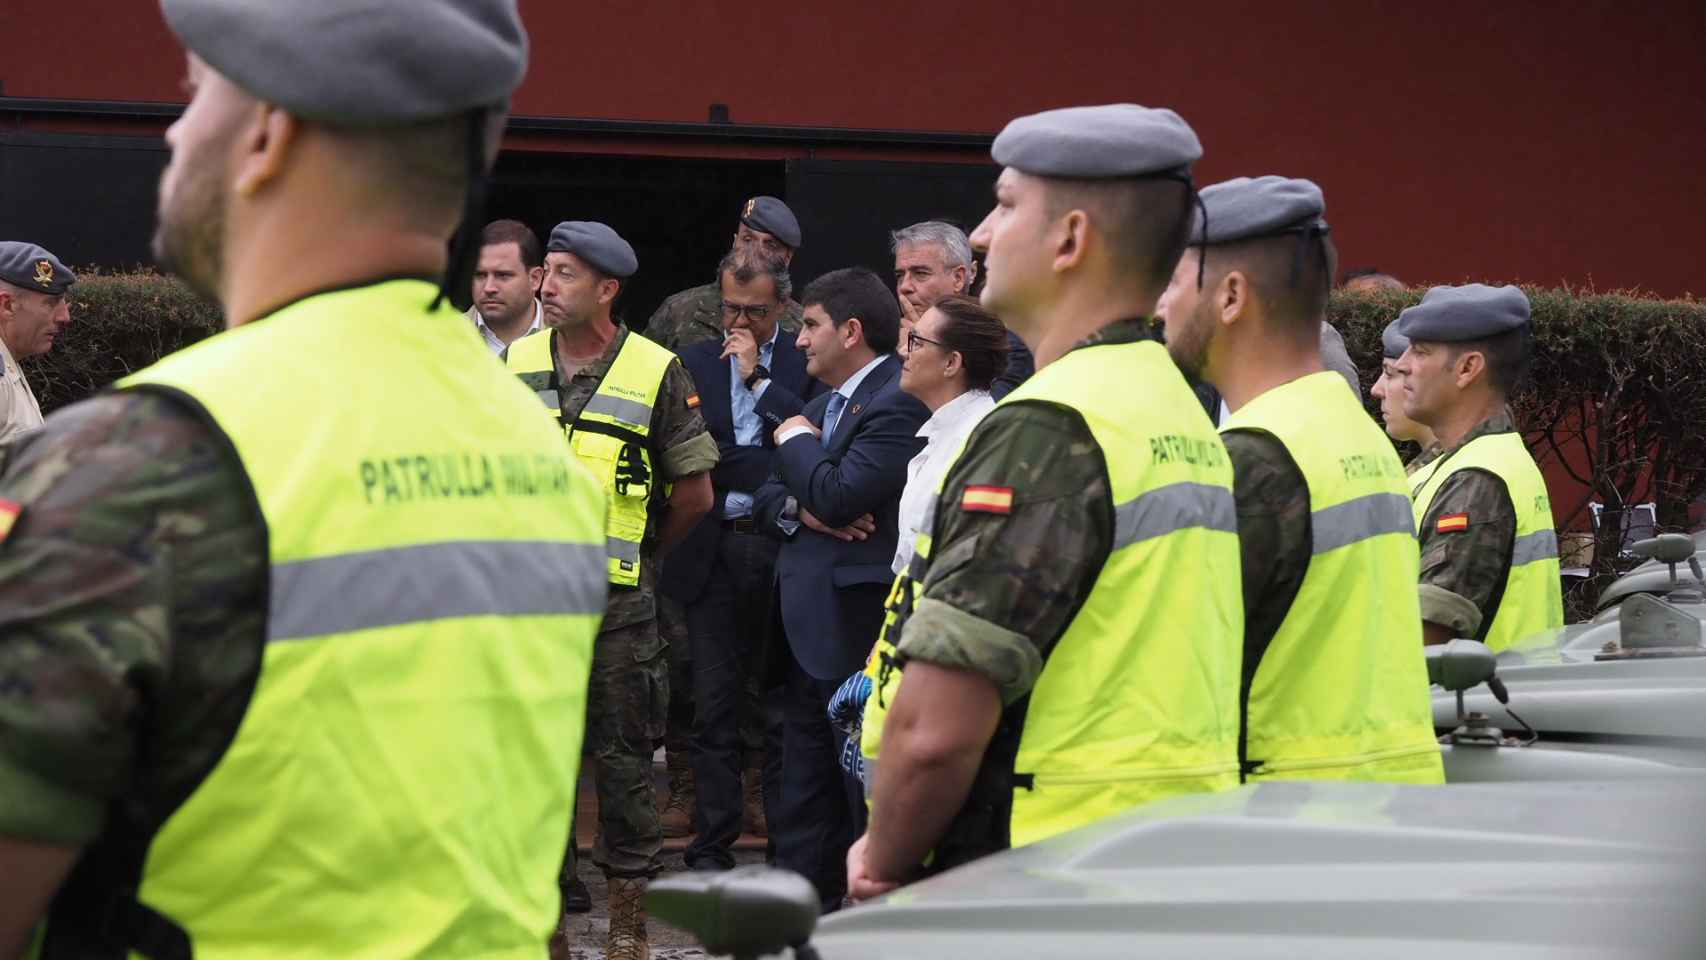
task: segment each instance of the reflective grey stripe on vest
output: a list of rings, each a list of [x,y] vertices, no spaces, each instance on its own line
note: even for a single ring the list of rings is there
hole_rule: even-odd
[[[637,401],[598,392],[592,397],[584,408],[583,413],[607,416],[632,426],[637,430],[644,432],[649,430],[653,407]]]
[[[1556,559],[1558,555],[1556,535],[1554,530],[1546,529],[1516,538],[1513,545],[1513,551],[1511,563],[1513,567],[1544,560]]]
[[[1115,526],[1112,549],[1118,550],[1136,543],[1191,528],[1200,528],[1231,533],[1236,532],[1236,507],[1230,489],[1204,484],[1182,482],[1154,489],[1115,507]]]
[[[290,640],[450,618],[489,615],[552,615],[595,614],[604,611],[608,579],[605,560],[596,545],[533,541],[457,541],[352,553],[278,564],[272,567],[269,641]]]
[[[606,553],[609,558],[633,564],[639,564],[641,556],[641,544],[611,536],[606,537]]]
[[[560,417],[561,411],[561,400],[559,391],[552,389],[535,391],[537,395],[545,407],[555,413]]]
[[[1414,509],[1409,496],[1395,493],[1378,493],[1360,497],[1311,513],[1312,553],[1318,555],[1380,535],[1401,533],[1415,539]]]

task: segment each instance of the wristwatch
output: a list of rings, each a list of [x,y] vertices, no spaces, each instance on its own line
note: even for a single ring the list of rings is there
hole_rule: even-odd
[[[755,366],[751,374],[744,378],[743,383],[750,391],[757,383],[770,377],[770,373],[766,367],[760,364]]]

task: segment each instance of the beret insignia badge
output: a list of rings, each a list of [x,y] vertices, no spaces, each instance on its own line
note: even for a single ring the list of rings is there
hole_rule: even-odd
[[[756,198],[748,199],[742,214],[742,218],[751,217],[755,208]]]
[[[35,266],[34,279],[37,284],[48,285],[52,283],[54,276],[54,271],[51,263],[46,259],[36,261]]]

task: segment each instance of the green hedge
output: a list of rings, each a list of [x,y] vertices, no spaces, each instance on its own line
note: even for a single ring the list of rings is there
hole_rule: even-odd
[[[198,297],[176,279],[145,270],[106,274],[79,268],[80,281],[72,289],[70,326],[58,337],[52,352],[20,362],[45,413],[85,398],[123,376],[224,328],[220,310]]]

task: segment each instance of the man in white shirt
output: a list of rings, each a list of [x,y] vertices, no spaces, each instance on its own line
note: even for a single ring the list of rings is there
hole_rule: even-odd
[[[925,312],[947,295],[970,295],[977,275],[978,266],[966,234],[959,227],[944,221],[924,221],[891,232],[890,240],[897,297],[902,314],[902,337],[911,331]],[[1008,331],[1008,364],[989,388],[997,401],[1034,373],[1034,359],[1020,338]]]
[[[39,355],[50,350],[58,333],[69,324],[68,290],[77,278],[56,256],[35,244],[11,241],[0,243],[0,444],[9,443],[42,426],[43,420],[39,405],[18,363],[24,358]]]
[[[536,234],[522,222],[506,219],[491,222],[483,230],[481,251],[474,275],[472,289],[473,305],[467,313],[493,354],[501,354],[516,340],[542,327],[542,309],[537,295],[544,275],[542,246]]]

